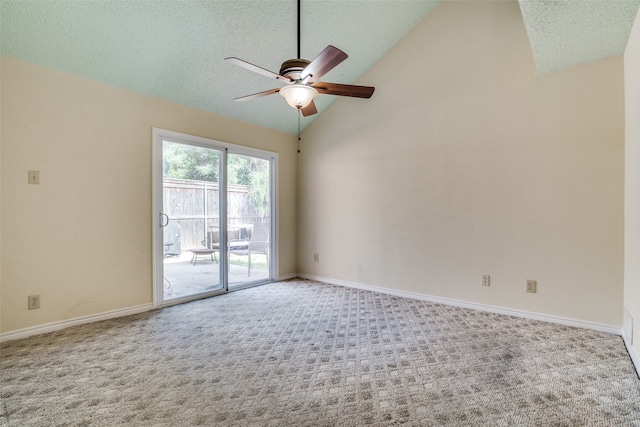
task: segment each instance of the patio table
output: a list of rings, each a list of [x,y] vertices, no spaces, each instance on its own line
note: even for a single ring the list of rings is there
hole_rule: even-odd
[[[190,253],[191,251],[193,255],[191,261],[191,263],[195,266],[196,264],[198,255],[209,255],[211,256],[211,260],[216,262],[217,264],[217,257],[215,257],[215,253],[218,249],[203,248],[199,248],[201,249],[190,249]]]

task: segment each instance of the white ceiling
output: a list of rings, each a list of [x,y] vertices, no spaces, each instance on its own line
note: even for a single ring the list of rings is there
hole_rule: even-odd
[[[235,56],[278,73],[282,61],[296,57],[296,0],[259,1],[239,0],[143,1],[16,1],[0,0],[0,47],[3,54],[136,92],[175,102],[205,111],[293,134],[297,132],[297,113],[276,95],[245,102],[234,102],[233,98],[281,86],[275,81],[224,62],[224,57]],[[367,0],[361,1],[302,0],[301,57],[312,60],[326,45],[332,44],[349,54],[349,58],[321,79],[337,83],[375,85],[375,81],[358,80],[376,62],[439,4],[440,0]],[[539,72],[548,72],[586,62],[619,55],[623,52],[640,0],[519,0]],[[315,100],[320,113],[337,97],[322,95]],[[320,114],[301,119],[303,128]],[[347,98],[355,107],[366,100]]]

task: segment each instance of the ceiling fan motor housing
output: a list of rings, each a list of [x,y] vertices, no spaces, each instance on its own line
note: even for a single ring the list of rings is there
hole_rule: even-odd
[[[305,59],[297,59],[291,59],[286,61],[282,63],[279,74],[282,76],[288,77],[294,80],[300,80],[300,74],[310,63],[310,61]]]

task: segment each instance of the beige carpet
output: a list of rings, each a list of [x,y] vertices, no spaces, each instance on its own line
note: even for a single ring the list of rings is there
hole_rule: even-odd
[[[2,344],[0,396],[1,424],[12,426],[393,426],[640,426],[640,384],[620,336],[481,312],[303,280],[293,280],[245,290],[140,315],[71,328],[53,333]]]

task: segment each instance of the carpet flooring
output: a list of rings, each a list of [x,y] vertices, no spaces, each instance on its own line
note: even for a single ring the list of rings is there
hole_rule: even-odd
[[[610,334],[302,280],[289,280],[124,318],[109,320],[1,344],[0,425],[11,426],[417,426],[640,426],[640,383],[621,338]]]

